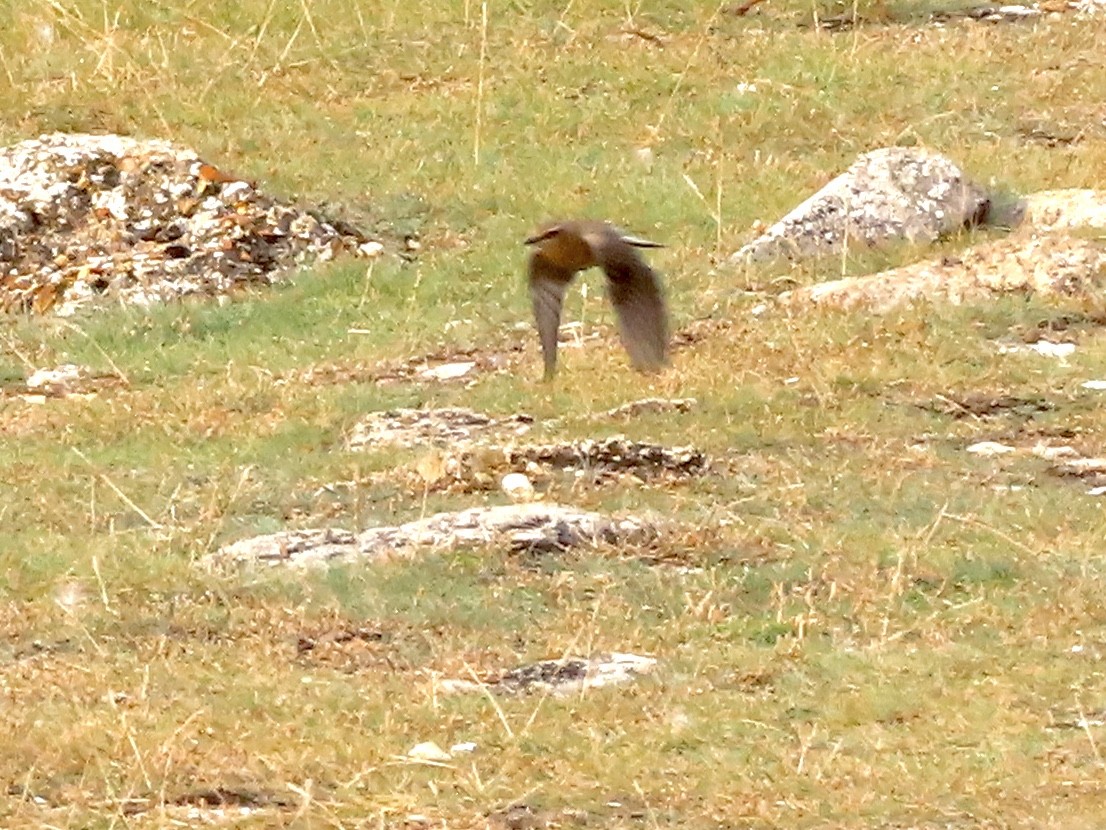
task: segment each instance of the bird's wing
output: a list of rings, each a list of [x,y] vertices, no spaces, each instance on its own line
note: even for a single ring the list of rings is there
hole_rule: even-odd
[[[574,271],[558,266],[543,256],[540,250],[536,250],[531,255],[529,262],[529,280],[533,311],[540,338],[544,361],[544,376],[546,380],[552,379],[555,372],[559,330],[563,301],[566,290],[574,276]]]
[[[658,276],[642,259],[633,247],[620,240],[605,246],[597,252],[598,264],[604,269],[609,285],[610,297],[617,315],[621,339],[635,368],[646,371],[660,368],[666,361],[668,341],[668,323],[666,306]]]

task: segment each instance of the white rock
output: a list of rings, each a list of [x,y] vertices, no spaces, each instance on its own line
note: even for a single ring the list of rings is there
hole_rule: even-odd
[[[1015,451],[1014,447],[991,441],[983,441],[967,447],[967,452],[983,455],[991,456],[1011,453]]]
[[[1081,384],[1081,387],[1090,390],[1099,391],[1106,390],[1106,380],[1088,380]]]
[[[1071,343],[1053,343],[1049,341],[1041,340],[1027,346],[1029,349],[1043,356],[1050,357],[1061,358],[1069,356],[1075,352],[1076,348],[1075,344]]]
[[[1074,343],[1056,343],[1042,340],[1031,344],[1002,344],[997,351],[1001,354],[1016,354],[1030,351],[1043,356],[1061,359],[1071,355],[1077,349]]]
[[[52,369],[43,369],[37,370],[27,377],[26,382],[27,387],[34,389],[49,387],[59,387],[63,388],[70,383],[79,380],[83,371],[81,367],[73,364],[64,364]]]
[[[515,503],[532,501],[535,496],[534,488],[528,477],[521,473],[510,473],[502,477],[501,484],[501,489]]]
[[[475,368],[476,362],[459,362],[443,364],[432,367],[427,367],[419,371],[418,374],[423,379],[444,381],[458,379],[467,375]]]
[[[1071,458],[1078,457],[1079,453],[1072,447],[1065,445],[1056,447],[1052,447],[1042,444],[1037,444],[1031,449],[1032,454],[1041,458],[1048,460],[1054,460],[1062,458]]]
[[[420,761],[439,762],[447,762],[452,760],[452,755],[444,750],[435,743],[431,741],[419,742],[407,752],[406,757],[412,760]]]

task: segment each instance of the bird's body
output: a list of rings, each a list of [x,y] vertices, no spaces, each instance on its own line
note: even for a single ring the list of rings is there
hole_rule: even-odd
[[[657,243],[628,236],[609,223],[591,220],[554,222],[524,241],[535,247],[529,261],[529,280],[534,314],[542,346],[546,381],[555,375],[558,334],[564,296],[568,286],[578,272],[594,266],[602,267],[607,278],[610,298],[617,314],[621,338],[635,368],[642,371],[656,370],[666,362],[668,331],[667,312],[658,276],[642,259],[637,248],[663,247]]]

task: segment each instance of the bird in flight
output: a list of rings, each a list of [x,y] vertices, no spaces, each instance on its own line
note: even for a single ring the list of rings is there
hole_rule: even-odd
[[[610,299],[616,312],[621,339],[634,367],[640,371],[655,371],[665,364],[668,341],[667,309],[658,276],[641,258],[638,248],[658,248],[664,245],[630,236],[607,222],[590,220],[552,222],[524,242],[533,247],[528,268],[531,299],[543,353],[545,381],[555,375],[559,326],[566,289],[579,271],[595,266],[602,268],[607,278]]]

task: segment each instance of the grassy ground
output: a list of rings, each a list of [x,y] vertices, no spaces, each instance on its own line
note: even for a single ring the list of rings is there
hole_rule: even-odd
[[[123,375],[127,385],[89,400],[0,401],[0,730],[0,823],[7,827],[173,826],[205,789],[255,795],[262,808],[236,826],[353,827],[502,825],[512,804],[532,807],[535,821],[608,827],[1099,827],[1102,813],[1106,632],[1103,504],[1026,453],[991,460],[963,452],[975,440],[1067,443],[1101,455],[1106,424],[1100,397],[1079,384],[1104,373],[1106,333],[1092,325],[1069,330],[1080,347],[1067,362],[998,353],[991,341],[1097,307],[1091,300],[1011,299],[969,309],[918,308],[875,320],[866,314],[749,312],[777,271],[732,273],[723,257],[865,150],[916,142],[951,154],[978,179],[1009,191],[1106,184],[1104,22],[1061,18],[1028,25],[924,25],[924,14],[956,3],[857,3],[873,24],[832,35],[810,28],[811,18],[851,11],[852,4],[768,1],[746,18],[713,3],[493,2],[459,2],[75,2],[13,4],[0,13],[0,139],[7,143],[50,130],[115,131],[174,139],[277,193],[322,203],[382,232],[419,237],[417,259],[334,264],[230,303],[109,311],[64,325],[44,318],[1,320],[0,379],[70,360]],[[704,568],[684,574],[606,551],[525,563],[493,549],[313,575],[229,579],[198,573],[192,562],[224,542],[289,526],[360,527],[419,516],[423,496],[387,479],[393,455],[347,453],[342,439],[363,413],[395,405],[454,405],[562,419],[547,434],[567,438],[624,430],[637,439],[697,444],[721,461],[719,475],[667,487],[573,487],[570,498],[583,508],[656,511],[704,529],[664,555]],[[711,314],[718,322],[655,380],[632,375],[612,338],[568,354],[555,387],[542,386],[521,276],[520,238],[542,218],[566,213],[602,216],[670,244],[654,258],[666,278],[678,327]],[[523,660],[606,650],[655,654],[660,672],[628,691],[593,692],[569,700],[438,698],[433,679],[512,667]],[[488,376],[471,387],[371,383],[372,366],[432,350],[499,349],[519,341],[528,348],[525,374]],[[697,397],[695,412],[596,426],[590,415],[647,394]],[[410,766],[395,759],[421,740],[476,742],[475,754],[444,768]],[[930,403],[974,392],[1049,403],[960,419]],[[303,652],[298,640],[363,627],[381,636]],[[607,327],[611,317],[595,292],[568,312]],[[426,509],[471,506],[498,495],[430,495]],[[906,250],[843,264],[855,273],[917,255]],[[1053,146],[1030,136],[1041,125],[1079,137]],[[840,261],[795,273],[803,282],[839,275]]]

